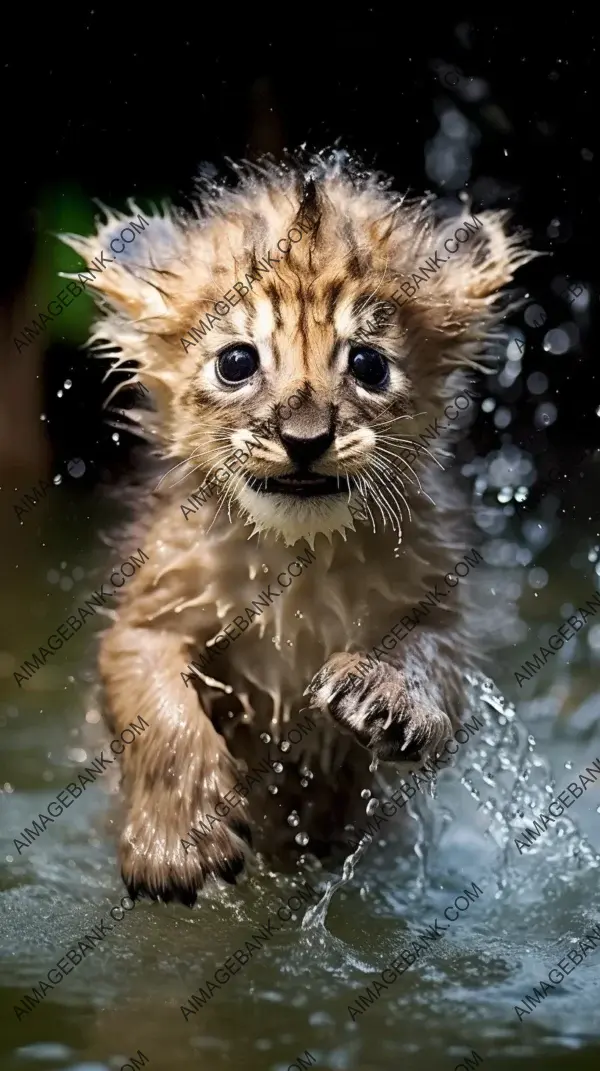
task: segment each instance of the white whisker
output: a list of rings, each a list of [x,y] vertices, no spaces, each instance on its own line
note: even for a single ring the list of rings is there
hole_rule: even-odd
[[[379,446],[377,450],[377,454],[384,454],[389,457],[393,457],[397,460],[401,461],[414,475],[420,491],[434,506],[435,503],[424,489],[417,474],[410,464],[407,462],[400,456],[391,451]],[[415,483],[412,479],[411,482]]]
[[[401,442],[409,444],[414,450],[423,450],[438,466],[442,471],[446,471],[436,456],[426,447],[422,444],[410,440],[387,436],[379,436],[380,440],[389,444],[392,443],[396,444]],[[446,456],[452,456],[450,453]]]
[[[396,496],[399,495],[407,508],[409,521],[412,521],[412,516],[409,504],[404,495],[395,484],[393,480],[393,476],[392,466],[382,458],[377,457],[373,459],[373,464],[378,467],[385,477],[389,476],[390,472],[392,475],[392,479],[389,486],[389,491],[397,502],[398,500]],[[402,508],[398,502],[400,513],[400,523],[402,519]]]
[[[423,412],[412,414],[405,414],[394,417],[386,421],[382,421],[376,420],[370,424],[366,425],[366,427],[371,428],[380,427],[397,422],[397,421],[409,419],[415,419],[420,416],[426,416],[427,414],[424,410]]]
[[[396,489],[392,481],[388,486],[384,481],[384,477],[388,477],[388,472],[382,459],[374,457],[371,461],[372,468],[378,471],[373,473],[382,487],[382,493],[391,509],[391,504],[387,496],[390,495],[397,505],[399,512],[399,516],[395,514],[399,534],[401,534],[402,528],[402,508],[396,496]],[[411,513],[405,498],[402,494],[401,496],[407,507],[409,516],[409,520],[411,520]],[[393,524],[393,530],[396,530],[396,524]],[[380,477],[379,473],[383,474]]]
[[[208,447],[202,452],[198,450],[182,461],[173,466],[170,470],[161,477],[154,491],[157,491],[161,483],[169,474],[182,465],[191,463],[195,459],[204,457],[207,455],[211,458],[217,457],[215,464],[218,463],[232,447],[228,447],[221,447],[216,450]],[[195,471],[201,467],[202,461],[187,472],[178,480],[171,484],[171,487],[175,487],[189,477]]]
[[[387,524],[386,517],[386,513],[389,518],[393,530],[395,530],[394,517],[384,496],[379,494],[379,489],[375,487],[372,480],[370,481],[371,495],[378,507],[382,516],[384,528],[384,531]],[[369,461],[367,464],[367,470],[371,470],[371,465]],[[375,473],[371,473],[374,477],[378,474]]]
[[[368,502],[368,491],[364,490],[362,484],[368,482],[359,474],[355,474],[354,478],[358,484],[360,493],[371,520],[373,533],[376,533],[377,528],[376,523]]]

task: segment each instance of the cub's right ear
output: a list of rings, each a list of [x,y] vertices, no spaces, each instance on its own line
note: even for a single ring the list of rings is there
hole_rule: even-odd
[[[133,202],[128,202],[132,218],[101,206],[106,216],[106,222],[97,221],[97,230],[95,236],[87,237],[71,234],[58,234],[59,239],[75,250],[86,262],[89,270],[85,273],[60,273],[66,278],[79,280],[103,295],[114,308],[131,320],[144,321],[151,319],[154,323],[145,325],[151,329],[168,328],[175,312],[173,303],[183,271],[188,249],[187,236],[184,221],[166,210],[164,215],[143,214]]]

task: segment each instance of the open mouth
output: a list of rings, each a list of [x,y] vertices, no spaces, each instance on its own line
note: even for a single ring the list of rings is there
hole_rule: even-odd
[[[249,486],[254,490],[261,493],[282,494],[303,498],[328,496],[349,493],[349,484],[343,477],[322,475],[315,473],[304,472],[276,477],[268,477],[264,479],[252,478],[249,482]]]

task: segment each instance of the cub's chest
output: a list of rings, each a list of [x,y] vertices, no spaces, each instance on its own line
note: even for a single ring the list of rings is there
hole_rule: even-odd
[[[297,701],[314,675],[333,653],[353,647],[366,648],[374,642],[372,637],[393,613],[397,594],[387,580],[379,562],[368,560],[360,561],[340,554],[324,540],[317,541],[314,550],[305,546],[291,557],[289,548],[277,548],[276,553],[253,559],[247,547],[245,569],[239,560],[227,575],[227,588],[216,594],[220,620],[230,639],[227,645],[228,680],[237,688],[252,686],[286,701]]]

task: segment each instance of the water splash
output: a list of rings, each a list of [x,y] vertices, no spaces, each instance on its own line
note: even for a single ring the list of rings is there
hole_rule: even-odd
[[[336,891],[345,885],[354,878],[356,864],[365,853],[370,842],[366,839],[361,841],[354,852],[345,859],[341,876],[327,884],[321,899],[317,904],[309,908],[305,914],[301,926],[303,930],[315,929],[319,926],[325,929],[325,921],[330,903]]]
[[[451,836],[456,835],[456,815],[461,787],[475,806],[473,837],[480,836],[490,857],[489,866],[496,883],[494,899],[522,888],[527,873],[524,864],[532,860],[521,859],[513,844],[520,825],[531,823],[533,815],[542,812],[556,791],[549,765],[538,753],[535,739],[516,715],[513,705],[500,694],[491,681],[480,676],[470,676],[467,709],[464,722],[475,714],[486,722],[457,754],[454,766],[441,771],[433,792],[418,792],[403,808],[410,822],[403,825],[411,834],[411,848],[418,865],[410,872],[414,887],[408,899],[420,899],[434,886],[433,859],[437,870],[444,853],[456,855]],[[582,835],[571,818],[562,816],[548,834],[556,838],[551,844],[547,837],[537,851],[543,855],[544,881],[551,882],[556,858],[597,869],[600,858]],[[306,928],[325,927],[327,913],[335,893],[354,879],[357,866],[373,841],[366,836],[344,861],[341,875],[328,883],[319,903],[308,911],[304,923]],[[531,898],[539,894],[541,863],[534,865],[531,872]],[[363,788],[359,797],[368,801],[366,814],[373,814],[381,802]],[[382,790],[381,797],[389,796],[389,786],[379,773],[376,779]]]

